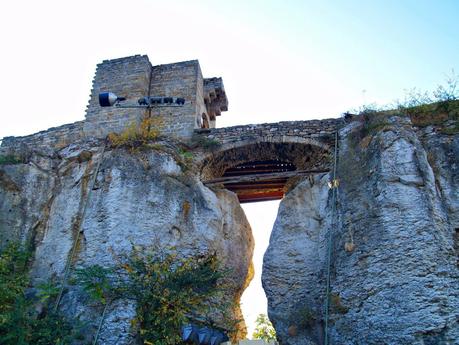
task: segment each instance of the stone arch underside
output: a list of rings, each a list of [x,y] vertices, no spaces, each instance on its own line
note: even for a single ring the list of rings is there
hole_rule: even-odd
[[[319,172],[327,172],[330,168],[331,156],[327,145],[314,143],[304,138],[302,142],[275,142],[271,141],[266,142],[232,143],[209,155],[201,163],[201,178],[206,185],[221,185],[237,194],[241,202],[249,202],[281,199],[287,189],[288,181],[296,177]]]

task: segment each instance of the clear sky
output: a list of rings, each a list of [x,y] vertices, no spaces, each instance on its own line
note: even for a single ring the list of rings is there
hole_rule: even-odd
[[[432,91],[453,69],[459,73],[459,0],[424,0],[260,1],[256,0],[206,1],[101,0],[51,1],[15,0],[2,3],[0,14],[1,55],[0,60],[0,124],[0,137],[12,135],[26,135],[55,126],[83,119],[96,64],[103,60],[138,54],[148,54],[154,65],[198,58],[205,77],[222,76],[229,99],[229,111],[217,119],[217,126],[334,117],[347,110],[372,102],[387,103],[403,97],[405,89],[417,88]],[[259,208],[248,212],[251,219],[259,218],[261,208],[275,216],[276,207],[259,204]],[[254,228],[255,233],[266,234],[257,242],[264,243],[272,226],[264,224],[262,229]]]

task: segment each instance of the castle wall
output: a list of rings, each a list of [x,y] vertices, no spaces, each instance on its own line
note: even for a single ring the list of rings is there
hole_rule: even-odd
[[[196,107],[197,117],[199,117],[200,121],[196,124],[195,128],[201,128],[201,125],[197,125],[202,123],[202,118],[205,117],[210,123],[206,105],[204,99],[205,98],[204,81],[201,71],[198,64],[198,66],[199,70],[197,74],[197,102]],[[210,127],[215,127],[215,124],[212,126]]]
[[[180,97],[185,99],[185,106],[163,107],[156,107],[151,110],[152,116],[160,116],[163,122],[162,127],[162,134],[169,136],[184,139],[190,138],[196,125],[196,117],[202,109],[203,105],[202,95],[198,95],[198,89],[202,89],[203,77],[197,60],[188,61],[163,65],[153,66],[151,82],[150,95],[155,96]]]
[[[38,132],[31,135],[20,137],[6,137],[2,139],[2,142],[0,152],[5,151],[7,154],[11,150],[19,150],[24,146],[28,146],[34,148],[38,147],[43,148],[61,148],[66,146],[73,142],[80,140],[84,135],[83,133],[84,121],[79,121],[74,123],[73,123],[51,128],[47,130]]]
[[[89,104],[86,111],[86,119],[84,125],[84,135],[90,137],[104,137],[111,132],[120,132],[133,122],[138,122],[145,113],[144,109],[123,109],[111,107],[104,108],[100,107],[98,99],[99,93],[109,91],[114,93],[131,101],[139,98],[148,95],[150,78],[152,66],[146,55],[137,55],[132,57],[110,60],[106,60],[97,66],[96,73],[93,82]]]
[[[3,139],[2,150],[6,148],[9,150],[23,146],[35,147],[43,149],[58,149],[78,140],[89,138],[104,139],[110,132],[120,133],[133,123],[138,124],[144,116],[160,117],[160,121],[156,124],[160,127],[162,135],[182,140],[190,139],[195,129],[201,127],[202,115],[206,117],[211,126],[215,127],[215,121],[210,121],[205,99],[209,100],[209,93],[218,94],[217,98],[220,103],[222,96],[227,108],[227,102],[221,78],[210,78],[205,81],[213,80],[214,82],[204,86],[204,81],[198,60],[194,60],[156,66],[152,66],[147,55],[137,55],[128,57],[104,61],[97,65],[95,76],[93,81],[89,103],[86,110],[85,120],[57,127],[31,135],[22,137],[7,137]],[[185,104],[181,106],[158,106],[148,110],[137,108],[101,107],[98,99],[99,93],[109,91],[128,100],[125,104],[136,105],[139,98],[146,96],[179,97],[185,99]]]

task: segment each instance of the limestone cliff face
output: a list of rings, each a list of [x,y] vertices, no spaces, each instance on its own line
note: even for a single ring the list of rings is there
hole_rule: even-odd
[[[339,133],[337,212],[333,218],[329,174],[321,174],[298,181],[282,200],[267,252],[264,257],[263,284],[268,298],[269,314],[282,345],[318,345],[324,342],[324,304],[326,287],[328,235],[331,230],[329,344],[458,344],[459,334],[459,135],[444,135],[433,127],[415,128],[405,116],[385,115],[379,123],[366,123],[358,120],[343,125]],[[131,248],[174,247],[184,256],[216,253],[224,265],[233,271],[229,279],[235,286],[229,299],[237,301],[249,280],[253,243],[250,227],[235,195],[224,189],[211,190],[202,184],[195,169],[187,166],[171,142],[157,143],[149,149],[134,153],[121,149],[104,149],[100,141],[87,139],[54,151],[41,144],[35,148],[4,148],[22,156],[27,163],[0,165],[0,248],[8,241],[31,241],[34,246],[34,258],[31,272],[34,284],[50,277],[62,278],[72,256],[72,268],[90,265],[112,266],[116,258],[130,252]],[[135,317],[135,306],[125,301],[117,301],[108,308],[99,339],[102,344],[129,344],[134,339],[130,321]],[[89,322],[88,334],[93,334],[103,311],[91,305],[78,288],[69,286],[63,296],[60,310]],[[233,312],[240,315],[237,307]]]
[[[388,117],[385,125],[362,138],[361,123],[355,122],[347,125],[340,131],[338,176],[340,180],[337,207],[337,224],[332,230],[333,253],[331,263],[330,327],[329,338],[331,344],[458,344],[459,334],[458,223],[459,191],[459,135],[449,136],[437,133],[431,128],[416,131],[405,117]],[[264,261],[263,280],[269,303],[269,315],[275,326],[282,344],[322,344],[326,262],[326,238],[331,222],[331,193],[328,189],[326,176],[300,182],[282,201]]]
[[[0,178],[1,196],[0,195],[2,241],[32,239],[35,245],[35,256],[32,269],[32,275],[35,283],[52,276],[62,277],[74,244],[78,241],[73,261],[73,266],[99,265],[111,267],[116,257],[130,252],[133,246],[146,249],[156,246],[167,248],[174,245],[183,256],[200,255],[215,253],[224,266],[233,269],[229,280],[236,286],[230,299],[237,301],[250,278],[250,269],[253,247],[253,240],[250,227],[235,195],[224,190],[214,192],[207,188],[191,173],[186,173],[171,153],[155,150],[148,150],[133,154],[123,149],[108,149],[102,152],[102,145],[97,142],[85,142],[69,146],[59,151],[57,155],[34,153],[30,155],[28,164],[2,166]],[[121,300],[109,308],[101,333],[99,344],[128,344],[133,338],[130,321],[135,317],[135,306]],[[102,310],[90,306],[76,289],[71,288],[64,295],[60,308],[69,314],[86,320],[96,327]],[[98,167],[98,171],[92,191],[92,180]],[[240,309],[233,312],[240,317]],[[240,335],[244,336],[243,328]]]

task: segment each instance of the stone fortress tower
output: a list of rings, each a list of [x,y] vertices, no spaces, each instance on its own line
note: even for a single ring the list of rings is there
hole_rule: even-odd
[[[138,121],[145,111],[137,109],[123,109],[101,108],[98,102],[98,93],[105,91],[110,91],[134,101],[145,96],[181,97],[185,99],[184,107],[159,107],[152,110],[152,115],[161,117],[164,122],[163,134],[177,138],[188,139],[196,128],[215,128],[216,118],[223,111],[228,111],[228,102],[223,83],[222,78],[203,78],[199,62],[196,60],[153,66],[146,55],[138,55],[130,57],[103,61],[97,68],[93,84],[90,101],[86,113],[86,120],[83,126],[83,130],[86,135],[100,137],[112,132],[119,132],[133,121]]]
[[[162,65],[153,66],[147,55],[136,55],[128,57],[109,60],[105,60],[98,64],[93,82],[89,103],[86,111],[85,120],[53,128],[24,137],[4,137],[2,144],[3,148],[16,146],[22,144],[34,146],[61,148],[73,142],[86,138],[105,138],[110,132],[118,133],[134,122],[138,123],[149,110],[141,109],[104,108],[99,105],[98,96],[100,92],[109,91],[126,98],[130,103],[136,103],[138,99],[147,96],[178,97],[185,99],[185,105],[178,107],[159,107],[151,109],[151,116],[161,116],[162,124],[161,131],[163,135],[183,140],[190,139],[195,129],[206,128],[215,128],[217,116],[228,109],[228,102],[223,83],[222,78],[203,78],[198,60],[193,60]]]

